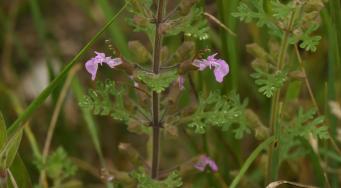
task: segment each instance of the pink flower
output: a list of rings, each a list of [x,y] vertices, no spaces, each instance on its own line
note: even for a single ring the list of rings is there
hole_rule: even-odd
[[[180,75],[179,74],[177,81],[179,85],[179,89],[182,90],[184,89],[184,84],[185,80],[184,76]]]
[[[122,60],[120,58],[116,58],[112,59],[111,57],[106,57],[104,53],[95,52],[96,54],[96,56],[92,58],[85,63],[85,67],[88,73],[89,72],[91,74],[92,78],[92,80],[95,80],[98,68],[98,64],[102,65],[103,63],[107,64],[110,68],[113,68],[118,65],[122,64]]]
[[[218,167],[214,160],[213,160],[207,156],[205,155],[203,155],[200,157],[198,162],[194,164],[194,167],[198,170],[202,172],[206,169],[206,168],[208,165],[213,172],[217,172],[218,171]]]
[[[215,57],[217,54],[217,53],[210,56],[206,59],[197,60],[194,60],[193,65],[198,67],[201,72],[207,68],[213,69],[216,80],[216,81],[220,83],[223,82],[224,77],[229,73],[229,66],[224,60],[220,59],[216,59]]]

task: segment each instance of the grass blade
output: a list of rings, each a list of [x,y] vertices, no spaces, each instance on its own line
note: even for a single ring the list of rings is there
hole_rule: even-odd
[[[266,140],[261,143],[251,154],[245,162],[240,170],[238,174],[234,179],[229,187],[231,188],[235,188],[237,186],[241,179],[243,177],[247,170],[260,153],[263,150],[269,147],[269,145],[273,142],[275,137],[273,136],[271,137],[270,137]]]

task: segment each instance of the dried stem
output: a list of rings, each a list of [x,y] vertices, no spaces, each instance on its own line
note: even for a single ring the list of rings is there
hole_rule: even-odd
[[[153,143],[152,164],[152,169],[151,176],[153,179],[157,179],[158,177],[159,162],[160,144],[160,129],[161,127],[159,118],[160,108],[160,98],[159,94],[155,91],[153,91],[152,94],[152,111],[153,119],[152,123],[153,131]],[[156,27],[154,28],[156,29],[155,34],[153,56],[154,56],[153,61],[153,73],[155,74],[159,74],[161,61],[162,36],[160,30],[160,25],[163,21],[164,0],[159,0],[158,2],[157,15],[155,22]]]
[[[319,115],[321,115],[320,110],[315,97],[314,96],[313,92],[311,88],[311,86],[306,73],[302,59],[298,49],[297,45],[295,45],[295,50],[302,73],[303,71],[304,76],[304,80],[309,94],[314,106],[318,112]]]
[[[54,132],[60,112],[66,96],[67,94],[68,89],[71,84],[72,79],[77,72],[79,69],[80,71],[80,65],[76,66],[74,66],[70,71],[57,101],[55,109],[52,115],[52,117],[47,134],[44,147],[43,150],[42,159],[43,163],[45,163],[48,155],[49,153],[50,148]],[[43,169],[40,173],[39,181],[41,186],[45,187],[49,187],[46,179],[46,171],[44,170]]]

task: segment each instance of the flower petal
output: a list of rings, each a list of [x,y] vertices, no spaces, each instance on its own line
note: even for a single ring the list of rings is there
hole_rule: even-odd
[[[203,172],[205,170],[206,166],[209,166],[213,172],[217,172],[218,171],[218,167],[214,160],[213,160],[207,156],[205,155],[204,155],[200,157],[199,160],[194,166],[196,169]]]
[[[207,60],[210,61],[214,61],[218,60],[214,57],[219,53],[215,53],[215,54],[208,56]]]
[[[195,59],[192,64],[197,67],[198,67],[200,71],[202,71],[208,67],[209,66],[206,62],[206,60],[201,60]]]
[[[223,82],[224,77],[229,73],[229,67],[227,63],[223,60],[218,60],[215,62],[219,64],[219,66],[215,66],[214,70],[214,74],[217,81],[218,82],[220,83]]]
[[[104,62],[105,63],[111,68],[113,68],[118,65],[122,64],[122,60],[120,58],[116,58],[112,59],[109,57],[107,57]]]
[[[86,69],[91,75],[92,80],[95,80],[98,68],[98,64],[103,65],[101,64],[105,63],[111,68],[113,68],[118,65],[122,64],[122,60],[120,58],[116,58],[112,59],[111,57],[106,57],[105,53],[95,52],[96,56],[89,60],[85,63],[85,67]]]
[[[85,64],[85,67],[88,73],[89,72],[91,74],[92,80],[95,80],[98,67],[98,63],[93,59],[88,60]]]

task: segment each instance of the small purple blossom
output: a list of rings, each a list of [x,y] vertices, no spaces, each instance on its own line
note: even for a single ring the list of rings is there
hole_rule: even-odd
[[[215,57],[217,54],[217,53],[210,56],[206,59],[197,60],[194,60],[193,65],[198,67],[201,72],[207,68],[213,69],[211,68],[213,67],[214,74],[217,82],[221,83],[226,75],[229,73],[229,66],[224,60],[220,59],[216,59]]]
[[[179,85],[179,89],[182,90],[184,89],[184,84],[185,80],[184,76],[180,75],[179,74],[177,81]]]
[[[218,171],[218,167],[214,160],[213,160],[206,155],[202,155],[199,159],[198,162],[194,164],[194,167],[198,170],[202,172],[204,171],[207,166],[211,167],[210,168],[213,172],[217,172]]]
[[[110,68],[113,68],[118,65],[122,64],[122,60],[120,58],[116,58],[112,59],[111,57],[106,57],[104,53],[100,53],[95,51],[96,56],[92,58],[85,63],[85,67],[86,69],[91,75],[92,80],[95,80],[98,68],[98,64],[102,65],[103,63],[107,64]]]

